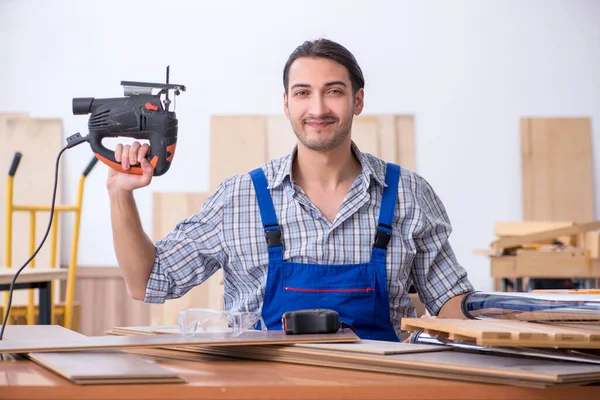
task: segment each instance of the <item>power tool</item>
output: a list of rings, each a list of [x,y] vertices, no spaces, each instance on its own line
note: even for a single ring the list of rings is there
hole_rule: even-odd
[[[105,164],[114,169],[122,172],[142,175],[142,169],[139,163],[133,165],[127,170],[123,170],[120,163],[115,160],[114,151],[107,148],[101,143],[103,139],[109,137],[125,137],[149,141],[150,151],[146,158],[154,169],[153,176],[161,176],[168,171],[174,156],[177,141],[178,123],[175,112],[169,110],[171,102],[169,98],[169,90],[173,90],[176,97],[186,89],[184,85],[176,84],[169,84],[169,69],[167,65],[166,84],[158,83],[127,81],[120,82],[124,87],[125,97],[99,99],[90,97],[73,98],[72,103],[73,115],[91,114],[88,123],[89,132],[88,136],[82,139],[88,141],[96,157]],[[151,89],[160,89],[158,93],[153,94]],[[163,101],[162,95],[166,96]]]

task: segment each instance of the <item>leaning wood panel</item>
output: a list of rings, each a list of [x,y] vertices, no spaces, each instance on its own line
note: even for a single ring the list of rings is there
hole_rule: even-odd
[[[264,163],[267,158],[267,125],[265,116],[213,116],[211,120],[210,143],[210,192],[214,191],[223,180],[235,174],[246,173]]]
[[[402,167],[415,172],[417,167],[416,162],[416,153],[415,130],[414,116],[403,115],[396,117],[396,127],[397,161]]]
[[[363,153],[369,153],[375,156],[379,157],[380,153],[380,147],[377,117],[365,116],[360,117],[356,117],[353,122],[351,135],[352,139]]]
[[[193,288],[181,298],[169,300],[162,304],[152,305],[151,320],[151,325],[168,325],[177,324],[178,312],[188,308],[205,308],[220,309],[221,299],[223,295],[222,276],[222,270],[219,271],[202,284]],[[208,193],[153,193],[153,240],[157,241],[161,239],[174,229],[179,222],[188,217],[197,214],[209,195]]]
[[[521,123],[522,182],[523,200],[523,216],[524,220],[572,221],[579,223],[595,220],[594,188],[592,154],[591,124],[589,118],[522,118]]]

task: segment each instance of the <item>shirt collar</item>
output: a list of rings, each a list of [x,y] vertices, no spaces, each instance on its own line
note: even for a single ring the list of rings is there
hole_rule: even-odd
[[[374,157],[369,157],[361,152],[356,144],[352,140],[351,148],[362,166],[362,171],[363,181],[366,187],[368,187],[371,179],[371,177],[379,184],[383,187],[387,186],[385,182],[385,164]],[[269,183],[268,188],[271,189],[280,186],[288,177],[291,183],[293,161],[297,154],[297,145],[295,145],[292,151],[286,156],[282,160],[278,168],[275,172],[273,179]]]

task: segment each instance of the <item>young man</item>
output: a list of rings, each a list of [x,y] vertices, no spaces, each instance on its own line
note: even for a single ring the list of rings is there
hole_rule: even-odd
[[[142,176],[110,171],[107,183],[111,204],[115,251],[130,294],[135,299],[156,303],[182,296],[194,286],[202,283],[219,268],[224,268],[225,308],[232,311],[260,311],[268,329],[281,329],[281,315],[287,311],[309,308],[328,308],[338,311],[341,320],[352,324],[361,338],[397,341],[401,335],[400,322],[402,317],[416,315],[407,291],[413,283],[430,313],[442,317],[462,318],[461,297],[473,289],[464,270],[458,263],[448,242],[451,226],[443,205],[429,184],[419,175],[359,151],[351,139],[352,117],[361,113],[364,103],[364,80],[362,72],[353,55],[341,45],[324,39],[304,43],[291,54],[284,68],[284,110],[298,139],[297,145],[289,155],[269,162],[249,173],[230,177],[220,184],[198,213],[179,223],[173,232],[154,245],[143,231],[131,192],[152,182],[152,169],[143,156],[149,151],[147,145],[117,146],[115,156],[125,169],[140,161],[144,172]]]

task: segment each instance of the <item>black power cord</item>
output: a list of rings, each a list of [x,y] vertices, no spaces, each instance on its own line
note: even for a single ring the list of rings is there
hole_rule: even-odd
[[[8,319],[11,307],[14,288],[14,286],[19,275],[26,266],[33,260],[44,244],[50,231],[53,220],[56,196],[60,158],[65,151],[82,143],[87,142],[87,137],[83,137],[78,133],[77,133],[67,138],[67,145],[61,150],[57,156],[56,161],[54,177],[54,181],[52,199],[48,224],[45,234],[37,248],[31,257],[18,269],[13,278],[9,291],[9,297],[2,326],[0,329],[0,340],[2,340],[4,332]],[[15,164],[14,168],[11,167],[11,172],[14,173],[12,170],[17,168]],[[4,359],[0,352],[0,360]]]

